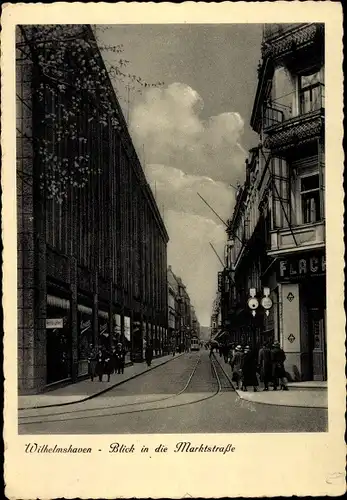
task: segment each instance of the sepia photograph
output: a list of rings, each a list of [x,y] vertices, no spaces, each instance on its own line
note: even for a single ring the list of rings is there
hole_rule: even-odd
[[[324,99],[324,25],[316,23],[270,24],[71,25],[18,25],[16,35],[17,197],[18,265],[18,432],[27,434],[136,433],[325,432],[327,427]]]
[[[343,132],[342,13],[337,2],[290,2],[154,3],[148,2],[22,4],[6,4],[2,13],[1,56],[1,178],[3,254],[5,477],[7,498],[205,498],[339,495],[345,491],[344,415],[345,411],[345,316],[343,300]],[[205,481],[218,471],[220,481]]]

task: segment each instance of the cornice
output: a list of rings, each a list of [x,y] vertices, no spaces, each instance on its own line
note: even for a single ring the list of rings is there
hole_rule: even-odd
[[[271,131],[268,131],[269,135],[264,142],[264,147],[274,152],[283,151],[295,147],[316,137],[320,137],[324,131],[324,115],[321,110],[319,110],[304,116],[292,118],[292,119],[285,122]]]
[[[285,53],[289,53],[299,48],[315,42],[317,35],[319,34],[320,26],[314,23],[301,25],[276,37],[270,39],[269,41],[265,40],[262,44],[262,54],[263,58],[269,57],[274,59],[284,55]]]

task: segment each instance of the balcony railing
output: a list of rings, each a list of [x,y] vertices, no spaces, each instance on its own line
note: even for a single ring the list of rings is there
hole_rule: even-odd
[[[263,124],[263,128],[266,129],[276,126],[286,121],[295,117],[299,117],[315,111],[317,111],[325,107],[325,88],[323,84],[318,84],[298,91],[294,91],[267,102],[264,107]]]
[[[268,23],[263,25],[263,39],[267,41],[276,37],[282,36],[284,34],[296,28],[301,25],[297,23]]]
[[[268,251],[268,255],[272,255],[281,254],[287,252],[292,252],[298,250],[304,250],[323,246],[325,242],[325,221],[320,221],[312,224],[304,224],[292,227],[292,230],[285,228],[271,231],[271,246]],[[295,237],[295,241],[294,242],[293,233]]]

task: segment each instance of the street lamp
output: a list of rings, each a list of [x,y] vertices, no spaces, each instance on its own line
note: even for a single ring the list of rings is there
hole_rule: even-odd
[[[255,343],[256,330],[255,321],[254,323],[257,312],[258,307],[259,309],[259,301],[256,296],[257,292],[255,288],[249,288],[249,298],[247,302],[248,306],[251,311],[253,317],[251,322],[252,328],[252,338],[253,346]],[[272,300],[270,297],[270,288],[264,286],[263,292],[263,296],[261,300],[261,305],[265,312],[266,316],[269,316],[269,311],[273,304]]]

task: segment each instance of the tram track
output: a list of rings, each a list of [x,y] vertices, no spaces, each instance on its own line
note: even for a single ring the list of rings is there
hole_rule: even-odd
[[[79,420],[91,418],[96,418],[115,417],[121,415],[128,415],[145,412],[163,410],[190,405],[209,400],[215,397],[226,389],[233,389],[232,385],[228,386],[228,377],[217,360],[212,355],[209,359],[213,377],[217,381],[217,386],[216,390],[207,395],[191,401],[185,401],[180,403],[161,406],[153,406],[157,403],[170,400],[174,400],[186,393],[192,381],[201,362],[201,353],[198,359],[190,373],[187,381],[183,388],[178,392],[164,397],[149,401],[138,401],[121,405],[109,406],[101,408],[89,408],[65,412],[53,413],[37,416],[19,416],[19,425],[28,425],[43,424],[66,421]],[[127,408],[136,406],[145,406],[141,408],[127,410]],[[110,410],[119,410],[126,409],[126,411],[110,412]],[[61,416],[66,418],[55,418]],[[152,407],[147,406],[152,405]]]

